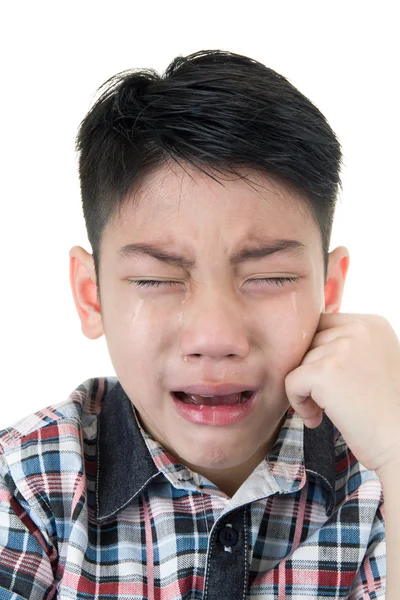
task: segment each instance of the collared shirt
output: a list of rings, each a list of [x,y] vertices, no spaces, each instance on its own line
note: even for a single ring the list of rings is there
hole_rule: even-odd
[[[355,600],[385,597],[386,553],[382,486],[375,472],[366,470],[356,459],[326,414],[319,428],[305,428],[302,420],[290,407],[273,448],[231,498],[207,479],[188,469],[143,430],[133,405],[115,376],[87,379],[62,403],[43,410],[0,432],[0,600],[80,599],[225,600],[348,598]]]

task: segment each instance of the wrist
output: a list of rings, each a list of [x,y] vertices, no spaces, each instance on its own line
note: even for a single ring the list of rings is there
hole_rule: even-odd
[[[389,485],[393,485],[393,480],[400,481],[400,458],[396,456],[396,458],[392,460],[386,464],[382,467],[376,470],[376,472],[381,482],[383,487]]]

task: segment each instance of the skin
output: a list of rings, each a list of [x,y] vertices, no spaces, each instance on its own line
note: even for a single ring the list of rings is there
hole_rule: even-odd
[[[97,290],[93,256],[78,245],[70,249],[70,274],[72,291],[84,335],[92,340],[105,335],[110,357],[119,381],[135,407],[142,427],[177,460],[209,480],[231,497],[268,453],[276,439],[290,405],[285,388],[285,376],[299,366],[311,343],[323,313],[339,311],[349,262],[349,250],[342,245],[330,252],[327,279],[325,284],[320,233],[301,197],[290,189],[257,172],[241,171],[253,181],[252,186],[230,174],[219,184],[194,168],[164,167],[145,179],[135,198],[135,206],[128,200],[120,215],[108,224],[101,241],[100,305],[96,297]],[[198,425],[182,419],[175,411],[169,392],[197,382],[218,383],[226,381],[251,384],[261,389],[253,411],[237,424],[221,427]],[[278,254],[232,266],[228,257],[240,247],[252,243],[252,235],[263,241],[274,239],[295,239],[307,245],[303,258]],[[117,250],[126,243],[158,243],[196,260],[196,266],[190,269],[168,265],[146,256],[122,260],[117,258]],[[173,287],[137,287],[127,280],[147,278],[181,282]],[[283,286],[272,283],[251,281],[265,277],[299,277],[298,282],[285,282]]]

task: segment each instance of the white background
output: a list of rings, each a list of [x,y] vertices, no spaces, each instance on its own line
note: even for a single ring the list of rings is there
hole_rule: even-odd
[[[84,338],[69,286],[69,249],[78,243],[90,252],[81,207],[74,142],[77,129],[91,104],[99,85],[122,69],[151,67],[162,73],[174,57],[205,49],[223,49],[250,56],[281,73],[318,106],[340,139],[344,151],[343,190],[337,209],[330,249],[343,244],[350,250],[350,264],[341,312],[382,314],[400,336],[399,234],[399,61],[400,53],[396,2],[337,1],[333,2],[305,1],[187,2],[96,2],[83,0],[79,2],[10,2],[1,9],[1,145],[2,149],[0,258],[1,262],[1,354],[0,429],[45,406],[65,400],[74,388],[89,377],[114,375],[104,337],[94,341]]]

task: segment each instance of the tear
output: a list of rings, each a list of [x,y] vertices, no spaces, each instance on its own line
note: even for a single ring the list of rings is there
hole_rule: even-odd
[[[139,300],[134,310],[133,316],[131,324],[134,325],[134,324],[137,319],[144,304],[144,300],[143,298]]]
[[[296,293],[295,291],[291,293],[291,300],[292,304],[296,317],[296,318],[299,322],[299,316],[297,302],[297,291]],[[302,338],[305,339],[308,337],[308,333],[302,329],[301,330]]]

